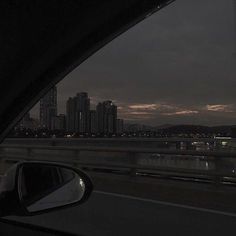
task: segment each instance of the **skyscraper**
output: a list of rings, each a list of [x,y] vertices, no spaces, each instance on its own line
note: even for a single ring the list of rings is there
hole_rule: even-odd
[[[87,132],[88,134],[90,131],[90,100],[87,93],[83,92],[84,93],[79,93],[74,97],[69,99],[67,102],[66,111],[67,109],[67,131],[72,132],[76,132],[83,133]]]
[[[97,118],[97,112],[95,110],[91,110],[90,113],[90,131],[93,135],[94,134],[98,132],[98,128],[97,125],[98,127],[97,123],[98,125]]]
[[[97,118],[97,129],[98,133],[104,133],[104,107],[102,103],[98,103],[97,108],[96,106]]]
[[[52,118],[52,129],[55,130],[65,130],[65,115],[63,114],[59,114],[59,115]]]
[[[89,132],[89,119],[90,103],[90,99],[88,98],[88,94],[84,92],[80,92],[82,93],[78,93],[76,97],[76,132],[83,133],[87,132],[88,134]]]
[[[116,106],[111,102],[113,101],[105,101],[102,103],[98,103],[97,108],[97,113],[98,121],[97,119],[98,125],[98,130],[100,133],[104,133],[109,134],[116,133],[117,117],[117,106]]]
[[[76,99],[71,97],[67,100],[66,107],[66,130],[69,132],[75,132],[75,125],[76,109]]]
[[[113,102],[108,100],[97,104],[96,110],[90,110],[90,99],[85,91],[77,94],[75,97],[71,98],[71,97],[67,100],[66,109],[66,130],[69,132],[85,133],[89,133],[96,134],[94,133],[107,134],[113,134],[117,133],[117,125],[119,125],[119,132],[123,132],[123,124],[121,120],[117,121],[117,106],[113,104]]]
[[[41,128],[52,129],[52,120],[57,114],[57,89],[55,85],[44,97],[40,99],[40,124]]]

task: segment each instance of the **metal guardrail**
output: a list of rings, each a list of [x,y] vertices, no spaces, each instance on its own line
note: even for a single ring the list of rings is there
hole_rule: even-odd
[[[38,142],[45,142],[47,143],[54,142],[58,143],[63,142],[70,142],[74,141],[79,142],[85,142],[89,141],[96,142],[100,141],[105,142],[139,142],[137,141],[144,142],[212,142],[229,141],[236,142],[236,138],[222,137],[214,137],[216,138],[208,137],[204,137],[206,138],[200,137],[191,138],[185,137],[161,137],[149,138],[141,137],[143,138],[137,137],[125,137],[103,138],[105,137],[101,138],[95,137],[97,138],[6,138],[3,142],[8,144],[13,143],[17,143],[21,142],[25,143],[26,142],[28,143],[32,141],[33,142],[37,141]]]
[[[220,169],[219,165],[216,164],[220,160],[235,159],[236,164],[236,152],[228,151],[205,151],[183,150],[175,150],[156,148],[147,148],[109,147],[95,147],[57,146],[21,145],[0,145],[0,156],[2,160],[7,161],[34,160],[43,160],[61,162],[69,163],[84,168],[96,170],[119,171],[134,176],[138,173],[142,173],[148,175],[156,175],[182,177],[200,179],[205,179],[217,184],[221,183],[223,179],[229,181],[236,182],[236,174],[231,172],[225,172]],[[139,163],[139,154],[151,154],[181,156],[190,156],[193,158],[205,157],[210,158],[213,163],[215,163],[216,168],[209,170],[204,170],[184,168],[179,168],[164,166],[152,166]],[[116,158],[109,160],[100,157],[96,158],[85,158],[81,155],[85,152],[99,154],[108,153],[119,154],[123,153],[126,157]],[[37,151],[45,151],[49,153],[37,153]],[[63,152],[67,152],[62,155],[58,155]],[[52,154],[56,151],[57,154]]]
[[[211,151],[207,150],[205,151],[187,150],[175,149],[153,148],[147,148],[119,147],[96,147],[82,146],[78,147],[74,146],[49,146],[41,145],[43,146],[35,145],[0,145],[0,155],[3,150],[7,148],[10,149],[27,149],[29,154],[32,150],[36,149],[47,150],[59,150],[78,151],[103,152],[107,152],[134,153],[134,154],[141,153],[156,153],[161,154],[182,155],[201,156],[210,157],[233,158],[236,158],[236,151],[224,150]]]

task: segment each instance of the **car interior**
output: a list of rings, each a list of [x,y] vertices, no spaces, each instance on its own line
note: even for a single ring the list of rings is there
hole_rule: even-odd
[[[236,216],[236,100],[235,93],[236,9],[236,2],[232,0],[208,0],[201,2],[194,0],[85,0],[37,1],[23,0],[1,0],[0,5],[0,189],[0,235],[189,235],[233,235]]]

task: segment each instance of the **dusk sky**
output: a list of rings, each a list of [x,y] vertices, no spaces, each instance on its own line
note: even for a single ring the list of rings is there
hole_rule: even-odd
[[[119,117],[132,122],[154,125],[169,124],[196,124],[207,125],[236,124],[236,82],[235,78],[236,72],[236,40],[235,11],[234,0],[206,0],[202,1],[190,0],[177,0],[177,1],[148,18],[114,40],[86,61],[61,81],[58,85],[58,107],[59,113],[65,113],[65,103],[69,96],[73,96],[78,92],[88,92],[93,106],[99,101],[112,100],[118,107]]]

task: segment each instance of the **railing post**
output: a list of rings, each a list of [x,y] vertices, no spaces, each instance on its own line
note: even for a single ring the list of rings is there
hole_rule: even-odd
[[[51,146],[56,146],[56,142],[57,141],[53,140],[52,139]]]
[[[32,148],[31,147],[27,147],[27,156],[30,160],[32,157]]]
[[[215,167],[214,183],[215,187],[218,187],[216,188],[220,187],[222,179],[221,175],[220,175],[222,167],[221,164],[222,164],[219,158],[221,157],[214,157]]]
[[[74,153],[73,158],[73,162],[75,163],[73,163],[76,167],[78,164],[79,157],[80,153],[80,150],[76,149],[72,152]]]
[[[130,169],[130,176],[134,177],[135,176],[136,176],[137,171],[136,164],[137,166],[136,153],[134,152],[129,152],[129,162],[132,167]]]

